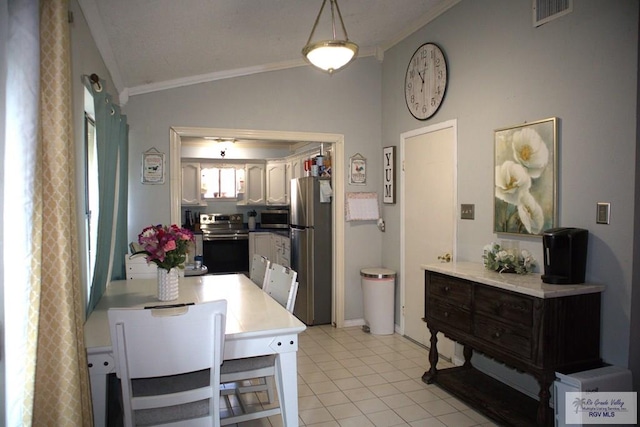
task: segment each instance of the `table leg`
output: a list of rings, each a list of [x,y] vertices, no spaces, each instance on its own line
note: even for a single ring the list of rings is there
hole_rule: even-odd
[[[104,427],[106,424],[107,391],[107,375],[103,373],[90,374],[90,380],[93,410],[94,427]]]
[[[425,372],[422,377],[423,382],[430,384],[435,382],[437,374],[437,365],[439,357],[437,347],[437,332],[435,329],[429,328],[431,333],[429,355],[430,367],[429,371]]]
[[[552,417],[549,405],[550,397],[550,387],[555,379],[555,375],[544,372],[539,376],[537,378],[540,386],[539,397],[539,401],[537,413],[537,424],[543,426],[552,425]]]
[[[467,345],[464,345],[463,349],[464,361],[463,367],[470,368],[472,367],[471,363],[471,359],[473,354],[473,348]]]
[[[284,427],[298,427],[298,403],[297,380],[297,363],[296,352],[286,352],[284,353],[279,353],[276,358],[276,374],[278,397],[280,402],[281,412]]]

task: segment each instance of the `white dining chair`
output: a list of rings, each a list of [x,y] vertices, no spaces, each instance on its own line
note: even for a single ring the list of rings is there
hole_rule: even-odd
[[[167,306],[163,308],[116,308],[107,310],[117,378],[121,380],[123,419],[125,427],[139,425],[196,426],[220,426],[220,373],[224,343],[227,305],[226,299],[193,305]]]
[[[126,280],[145,279],[157,278],[157,266],[153,263],[147,263],[146,258],[146,254],[140,254],[125,255]]]
[[[274,263],[272,263],[269,267],[263,288],[265,292],[277,301],[290,312],[294,311],[295,298],[297,294],[297,272],[290,268]]]
[[[252,260],[250,271],[250,279],[257,285],[261,288],[263,288],[266,276],[270,263],[267,257],[258,254],[254,254]]]
[[[275,398],[274,390],[275,386],[274,378],[275,372],[275,355],[269,355],[249,358],[228,360],[223,363],[221,377],[221,383],[239,383],[234,390],[245,415],[222,420],[222,425],[232,424],[249,420],[280,414],[280,407],[274,408],[256,413],[248,413],[241,395],[245,393],[263,391],[267,393],[268,402],[274,402]],[[294,270],[272,262],[267,271],[263,291],[268,294],[293,314],[298,287],[297,274]],[[244,383],[248,381],[250,385]]]

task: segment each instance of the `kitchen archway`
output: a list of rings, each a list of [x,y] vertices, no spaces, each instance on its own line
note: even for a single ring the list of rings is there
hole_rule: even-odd
[[[181,185],[180,178],[182,137],[210,137],[248,139],[275,141],[290,141],[324,143],[333,144],[333,164],[338,166],[332,169],[333,201],[333,245],[332,254],[333,260],[332,323],[339,328],[344,326],[344,269],[344,230],[345,226],[344,217],[339,213],[344,212],[345,171],[344,166],[344,136],[340,134],[280,131],[230,129],[222,128],[170,127],[170,150],[169,161],[171,222],[177,224],[181,223],[180,204]]]

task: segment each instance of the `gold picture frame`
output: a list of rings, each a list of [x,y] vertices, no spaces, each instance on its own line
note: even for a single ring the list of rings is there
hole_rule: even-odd
[[[537,121],[495,130],[494,135],[495,164],[494,173],[494,232],[499,233],[526,235],[541,235],[543,231],[555,227],[557,223],[557,117]]]

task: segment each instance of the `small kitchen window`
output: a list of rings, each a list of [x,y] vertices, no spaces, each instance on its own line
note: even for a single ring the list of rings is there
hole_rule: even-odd
[[[244,168],[239,165],[227,165],[217,164],[215,165],[201,164],[201,191],[203,199],[222,199],[233,200],[237,199],[239,193],[244,192]]]

